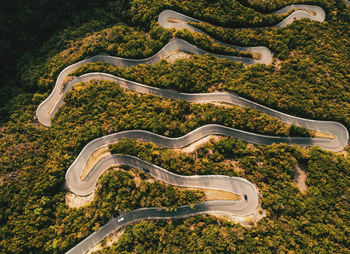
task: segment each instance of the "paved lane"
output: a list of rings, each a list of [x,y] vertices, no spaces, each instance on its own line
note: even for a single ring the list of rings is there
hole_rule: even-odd
[[[240,195],[242,199],[235,201],[209,201],[192,206],[182,206],[173,211],[170,211],[163,208],[142,208],[123,214],[118,217],[111,220],[99,230],[88,237],[83,241],[69,251],[68,253],[84,253],[101,241],[108,235],[114,231],[129,224],[146,219],[171,219],[182,218],[198,214],[218,212],[225,214],[232,214],[240,216],[247,216],[255,212],[259,203],[259,199],[258,192],[253,184],[243,178],[218,175],[192,176],[183,176],[172,173],[162,168],[144,161],[132,156],[111,155],[104,158],[96,164],[88,178],[87,183],[90,179],[94,179],[101,174],[107,169],[112,166],[119,165],[125,165],[145,171],[155,178],[170,184],[183,187],[201,188],[228,191]],[[68,174],[67,184],[69,188],[73,187],[69,184],[74,181],[80,182],[79,175]],[[81,184],[82,188],[78,190],[72,189],[77,194],[86,187],[85,180]],[[243,199],[246,194],[247,200]],[[74,180],[73,177],[79,177]]]
[[[252,183],[242,178],[218,175],[196,176],[183,176],[172,173],[162,168],[128,155],[109,155],[100,160],[93,168],[84,181],[80,181],[80,176],[87,161],[93,152],[100,148],[116,142],[123,138],[129,138],[152,142],[162,147],[173,148],[183,147],[209,135],[221,135],[235,137],[256,144],[288,143],[309,146],[317,145],[327,150],[334,151],[341,151],[348,143],[349,135],[345,127],[339,123],[326,121],[319,121],[300,118],[279,112],[230,93],[209,93],[193,94],[181,93],[171,90],[155,88],[103,73],[89,73],[76,78],[64,85],[64,80],[68,75],[79,67],[87,63],[100,61],[119,66],[125,67],[140,64],[150,64],[158,62],[169,52],[175,50],[180,50],[202,55],[208,52],[198,48],[183,40],[174,39],[156,54],[148,58],[139,60],[99,55],[84,60],[69,66],[62,71],[58,77],[54,88],[49,97],[39,105],[36,114],[42,125],[51,126],[50,120],[62,104],[66,93],[71,87],[80,82],[85,82],[96,79],[117,82],[121,87],[142,93],[147,93],[166,98],[200,103],[207,102],[223,102],[256,109],[275,117],[286,123],[305,127],[309,129],[325,132],[334,135],[336,139],[316,138],[297,138],[260,135],[218,125],[205,125],[181,137],[171,138],[140,130],[125,131],[98,138],[87,144],[66,172],[66,185],[70,190],[78,195],[88,195],[93,191],[100,175],[111,166],[118,165],[126,165],[143,170],[157,179],[176,186],[223,190],[240,195],[242,199],[235,201],[209,201],[191,206],[183,206],[174,211],[169,211],[163,208],[142,208],[121,215],[111,220],[72,249],[67,253],[84,253],[97,244],[114,231],[129,224],[145,219],[170,219],[187,217],[197,214],[216,212],[231,214],[241,216],[246,216],[255,212],[259,203],[259,197],[258,192]],[[325,18],[325,13],[320,7],[305,5],[291,5],[272,14],[284,14],[294,9],[298,9],[280,23],[273,27],[282,28],[299,18],[308,18],[316,21],[323,22]],[[186,28],[191,31],[203,33],[204,32],[186,23],[201,21],[170,10],[166,10],[160,13],[158,20],[161,26],[168,28],[182,29]],[[221,44],[234,49],[260,54],[260,59],[221,55],[215,56],[249,64],[270,64],[274,58],[271,51],[265,47],[241,47],[217,41]],[[169,18],[181,21],[177,23],[169,22]]]
[[[219,102],[223,102],[244,107],[248,107],[260,110],[262,112],[277,118],[283,122],[300,126],[313,130],[324,132],[335,136],[335,139],[323,138],[316,138],[280,137],[261,135],[247,132],[223,126],[215,125],[215,128],[198,128],[195,133],[186,135],[186,139],[195,134],[202,137],[215,134],[224,135],[235,137],[254,144],[267,145],[274,143],[282,143],[295,144],[307,146],[319,146],[324,149],[331,151],[341,151],[348,143],[349,135],[347,129],[340,123],[328,121],[320,121],[301,118],[282,113],[246,99],[240,97],[230,93],[200,93],[194,94],[182,93],[172,90],[152,87],[111,75],[103,73],[88,73],[74,79],[66,86],[68,90],[77,83],[82,82],[87,82],[93,80],[103,80],[115,82],[122,87],[136,92],[150,94],[161,97],[177,100],[182,100],[199,103]],[[107,140],[114,141],[114,137],[127,134],[114,134],[103,137],[105,143]],[[141,139],[141,137],[138,133],[147,133],[137,130],[131,130],[129,136],[136,135]],[[199,139],[191,138],[191,143]],[[62,104],[63,98],[60,102]]]
[[[64,87],[64,79],[72,72],[81,66],[88,63],[99,62],[99,61],[111,64],[117,66],[127,67],[139,64],[152,64],[158,62],[171,51],[180,50],[195,54],[202,55],[209,52],[207,52],[181,39],[174,39],[161,49],[157,54],[145,59],[129,59],[102,55],[98,55],[81,61],[67,67],[59,74],[54,88],[50,95],[40,104],[36,112],[39,122],[46,126],[50,126],[52,116],[56,113],[58,108],[62,103],[66,90]],[[203,33],[204,32],[186,23],[187,22],[202,22],[198,20],[171,10],[165,10],[159,14],[158,21],[160,25],[166,28],[170,28],[181,29],[186,28],[191,31]],[[245,64],[254,64],[258,63],[265,64],[270,64],[273,59],[273,54],[268,48],[260,46],[261,47],[241,47],[225,43],[215,40],[216,42],[228,47],[242,51],[251,51],[249,52],[260,54],[261,58],[260,60],[249,58],[215,54],[215,56],[241,62]],[[275,14],[282,14],[287,12],[294,8],[299,8],[311,11],[317,15],[314,16],[305,11],[299,10],[293,13],[280,23],[274,27],[282,28],[294,21],[294,18],[301,17],[323,22],[325,17],[324,11],[320,7],[305,5],[294,5],[283,8],[279,11],[275,12]],[[169,22],[169,19],[176,19],[184,22],[178,23]]]

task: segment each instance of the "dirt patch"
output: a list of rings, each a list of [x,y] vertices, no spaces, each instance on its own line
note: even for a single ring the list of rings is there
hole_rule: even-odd
[[[83,181],[90,172],[95,164],[104,157],[111,154],[109,150],[108,146],[106,146],[99,149],[98,149],[94,152],[92,154],[89,158],[82,172],[82,174],[79,178]]]
[[[306,193],[308,186],[307,188],[306,181],[306,167],[303,165],[297,162],[296,163],[295,169],[294,182],[298,187],[302,193]]]
[[[335,139],[335,136],[330,134],[318,131],[310,130],[309,129],[310,134],[314,137],[322,138],[326,138]]]
[[[108,247],[111,247],[113,244],[114,243],[118,241],[121,236],[125,231],[124,227],[123,229],[116,231],[111,234],[103,241],[89,250],[86,254],[90,254]]]
[[[240,223],[243,227],[247,227],[250,228],[255,225],[256,225],[258,221],[267,216],[267,215],[266,211],[261,208],[259,204],[259,208],[252,214],[248,216],[235,216],[231,214],[227,214],[218,212],[210,212],[210,214],[220,219],[224,219],[235,223],[236,224]]]
[[[274,58],[273,61],[272,65],[274,66],[276,71],[280,70],[282,65],[282,61],[277,58]]]
[[[180,20],[173,18],[168,18],[167,22],[168,21],[170,23],[181,23],[185,24],[188,23],[182,20]]]
[[[180,189],[196,191],[200,191],[204,192],[206,201],[215,200],[240,200],[241,198],[241,196],[227,191],[216,190],[210,189],[192,188],[184,188],[180,187]]]
[[[231,104],[223,102],[210,102],[210,104],[217,106],[223,107],[226,108],[233,108],[234,106],[234,104]],[[217,92],[219,91],[214,91]]]
[[[203,138],[183,148],[179,149],[174,149],[174,151],[185,153],[191,153],[193,152],[201,146],[202,146],[212,140],[214,141],[218,141],[224,137],[219,136],[211,135],[208,136]]]
[[[67,193],[65,197],[65,201],[66,205],[70,208],[78,208],[87,205],[91,202],[93,201],[94,195],[94,191],[93,193],[87,196],[79,196],[72,193]]]
[[[169,63],[173,63],[178,59],[189,59],[191,56],[191,54],[183,51],[175,50],[177,51],[172,51],[167,54],[163,59]]]
[[[313,11],[300,8],[295,8],[293,12],[296,11],[300,10],[308,13],[314,16],[316,16],[316,13]]]
[[[349,148],[345,148],[343,151],[335,153],[338,154],[336,155],[343,156],[345,158],[349,157],[348,156],[348,152],[346,150]]]
[[[250,53],[252,55],[253,59],[259,60],[262,59],[262,54],[258,53],[252,53],[248,51],[248,53]]]

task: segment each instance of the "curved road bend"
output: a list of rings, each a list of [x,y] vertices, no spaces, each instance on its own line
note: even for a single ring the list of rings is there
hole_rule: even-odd
[[[306,119],[293,116],[277,111],[246,99],[240,97],[233,94],[224,92],[212,93],[199,93],[195,94],[189,93],[182,93],[172,90],[153,87],[131,81],[109,74],[96,72],[85,74],[72,80],[67,86],[67,90],[76,84],[82,82],[87,82],[93,80],[104,80],[118,83],[119,86],[136,92],[150,94],[161,97],[177,100],[184,100],[190,102],[202,103],[221,102],[257,109],[264,113],[277,118],[283,122],[289,124],[293,124],[307,128],[312,130],[324,132],[333,135],[335,139],[304,137],[306,138],[294,137],[281,137],[261,135],[243,131],[218,125],[210,125],[216,128],[206,129],[206,133],[202,133],[201,128],[196,129],[198,133],[201,133],[201,138],[209,135],[220,134],[235,137],[251,143],[262,145],[268,145],[274,143],[279,143],[296,144],[306,146],[319,146],[325,150],[334,151],[342,151],[348,143],[349,135],[347,129],[340,123],[329,121],[322,121]],[[117,133],[102,137],[103,141],[112,140],[113,135],[121,135]],[[59,106],[63,101],[64,94],[63,93],[56,105]],[[228,134],[227,128],[231,130]],[[140,131],[133,130],[135,133]],[[221,133],[223,129],[225,132]],[[193,142],[198,139],[190,141]]]
[[[128,130],[112,134],[95,139],[90,142],[85,146],[66,172],[66,185],[70,191],[81,196],[85,196],[92,193],[97,183],[99,176],[108,168],[102,167],[98,164],[94,167],[84,181],[81,181],[80,177],[87,161],[95,151],[101,148],[117,142],[124,138],[134,139],[146,142],[151,142],[163,148],[179,148],[184,147],[196,141],[209,135],[220,135],[238,138],[250,143],[259,144],[287,143],[289,144],[297,142],[304,144],[312,145],[318,141],[323,141],[323,139],[299,138],[295,141],[288,137],[281,137],[261,135],[247,132],[219,125],[209,124],[198,128],[181,137],[175,138],[170,138],[147,131],[141,130]],[[179,185],[177,183],[172,184]]]
[[[67,76],[81,66],[88,63],[99,62],[103,62],[117,66],[127,67],[139,64],[152,64],[158,62],[167,55],[170,51],[179,50],[186,51],[190,53],[202,55],[208,53],[185,41],[180,39],[175,39],[166,44],[157,54],[145,59],[129,59],[102,55],[98,55],[81,61],[66,67],[59,75],[56,81],[54,89],[51,93],[39,106],[36,112],[39,122],[46,126],[50,126],[51,122],[50,119],[56,112],[60,103],[56,102],[63,100],[62,96],[67,90],[64,85],[64,82]],[[225,46],[242,51],[249,51],[253,53],[257,53],[261,55],[261,59],[258,60],[249,58],[233,56],[214,54],[215,56],[241,62],[245,64],[256,64],[254,63],[268,64],[272,63],[273,55],[270,50],[265,47],[240,47],[214,40],[217,42]],[[322,22],[325,18],[324,12],[321,7],[305,5],[292,5],[275,12],[275,14],[281,14],[286,13],[292,9],[298,8],[313,11],[316,15],[314,16],[305,11],[299,10],[293,13],[280,23],[275,26],[276,27],[281,28],[293,22],[295,17],[303,17]],[[200,22],[200,21],[170,10],[165,10],[159,14],[158,20],[160,25],[166,28],[170,28],[181,29],[186,28],[192,31],[203,33],[202,31],[185,23],[175,23],[169,22],[169,19],[175,19],[186,22]]]
[[[112,166],[119,165],[125,165],[145,171],[155,178],[170,184],[183,187],[213,189],[231,192],[240,195],[242,199],[235,201],[217,200],[200,203],[193,206],[182,206],[173,211],[169,211],[163,208],[145,208],[139,209],[123,214],[118,217],[111,220],[106,224],[102,228],[85,239],[67,253],[84,253],[101,241],[109,234],[118,229],[134,222],[146,219],[171,219],[188,217],[198,214],[219,212],[221,214],[233,214],[239,216],[247,216],[255,212],[258,206],[259,202],[258,192],[252,183],[242,178],[219,175],[191,176],[183,176],[175,174],[155,165],[149,163],[132,156],[110,155],[99,161],[92,170],[92,175],[87,177],[96,183],[95,179],[107,169]],[[70,180],[75,181],[80,181],[80,177],[74,174],[71,170],[68,174],[67,184],[71,184]],[[81,187],[77,186],[82,191],[79,195],[85,193],[90,188],[83,181]]]
[[[292,10],[297,10],[292,13],[282,21],[273,27],[276,28],[283,28],[290,24],[294,22],[295,19],[307,18],[314,21],[323,22],[326,16],[324,11],[321,7],[309,5],[290,5],[270,14],[280,15],[285,14]],[[164,10],[159,14],[158,19],[159,24],[163,27],[168,29],[173,28],[178,29],[187,29],[193,32],[201,33],[210,36],[199,29],[188,24],[190,22],[195,23],[199,23],[204,22],[199,20],[185,15],[172,10]],[[260,54],[261,58],[258,60],[249,58],[241,57],[239,61],[248,64],[253,64],[257,63],[266,64],[271,64],[273,59],[273,54],[268,48],[260,46],[256,47],[243,47],[230,44],[222,42],[213,38],[215,42],[227,47],[241,51],[248,51],[252,53]]]
[[[103,73],[92,73],[83,75],[71,81],[64,88],[64,80],[69,74],[83,64],[100,61],[121,66],[129,66],[139,64],[150,64],[160,61],[169,51],[178,50],[187,51],[194,54],[203,54],[208,53],[182,40],[176,39],[171,41],[161,50],[153,56],[145,59],[138,60],[99,55],[79,62],[67,67],[60,73],[54,89],[48,98],[40,104],[37,110],[37,117],[42,124],[50,126],[50,120],[60,105],[62,105],[65,94],[74,84],[95,79],[100,79],[118,82],[122,87],[143,93],[149,93],[166,98],[186,100],[192,102],[210,102],[217,101],[226,102],[242,106],[247,106],[258,109],[287,123],[325,132],[335,135],[336,139],[308,138],[292,138],[276,137],[254,134],[218,125],[209,125],[203,126],[180,138],[169,138],[145,131],[139,130],[121,132],[96,139],[87,144],[67,171],[66,176],[66,183],[68,188],[78,195],[87,195],[91,193],[97,182],[99,176],[109,167],[115,165],[127,165],[147,172],[157,179],[177,186],[224,190],[241,195],[241,199],[237,201],[209,201],[191,206],[182,206],[175,211],[153,208],[141,208],[125,214],[111,220],[99,230],[88,237],[71,249],[68,253],[84,253],[101,241],[109,234],[117,229],[134,222],[145,219],[170,219],[186,217],[203,213],[217,212],[245,216],[254,213],[259,203],[258,193],[254,185],[245,179],[218,175],[212,176],[181,176],[170,172],[132,156],[111,155],[104,158],[97,163],[87,177],[82,182],[79,178],[87,160],[96,149],[118,141],[124,137],[150,141],[164,147],[183,147],[203,137],[213,134],[223,135],[236,137],[255,144],[288,143],[295,143],[303,145],[319,145],[325,149],[335,151],[340,150],[348,143],[348,133],[345,127],[335,122],[318,121],[299,118],[282,113],[229,93],[194,94],[179,93],[175,91],[151,87]],[[273,14],[282,14],[296,8],[312,11],[315,15],[302,10],[297,10],[280,23],[273,27],[281,28],[293,22],[295,18],[308,18],[322,22],[325,18],[324,11],[319,7],[304,5],[294,5],[283,8]],[[215,56],[249,64],[258,63],[271,64],[273,56],[271,51],[264,47],[241,47],[219,42],[224,45],[236,49],[261,54],[261,60],[239,57],[220,55]],[[165,10],[159,16],[159,24],[165,27],[180,29],[185,28],[197,32],[203,32],[185,23],[168,23],[169,18],[187,22],[201,22],[173,11]]]

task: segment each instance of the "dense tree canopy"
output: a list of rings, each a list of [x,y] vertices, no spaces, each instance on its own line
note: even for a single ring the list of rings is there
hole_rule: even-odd
[[[262,208],[266,210],[268,216],[252,228],[246,228],[210,217],[198,217],[170,223],[158,222],[151,226],[149,222],[141,223],[134,227],[128,227],[126,232],[116,244],[111,249],[107,249],[105,253],[122,252],[132,253],[136,251],[158,253],[181,253],[179,246],[190,253],[206,252],[239,253],[245,253],[250,252],[257,253],[294,251],[300,253],[318,252],[339,253],[346,253],[348,241],[346,238],[349,212],[347,198],[349,191],[347,184],[349,180],[349,162],[341,157],[315,149],[305,150],[284,145],[262,146],[252,146],[231,138],[224,138],[217,142],[212,142],[202,147],[189,155],[178,153],[149,144],[127,140],[122,141],[110,147],[112,152],[132,154],[152,163],[162,166],[175,173],[188,175],[197,174],[224,174],[234,176],[242,176],[257,184],[262,196]],[[293,181],[296,163],[304,164],[307,170],[307,178],[308,192],[304,195],[298,190]],[[158,240],[149,242],[146,237],[150,234]],[[162,241],[162,239],[174,239],[167,241]],[[227,163],[228,157],[231,163]]]
[[[77,85],[66,97],[65,104],[57,113],[50,128],[42,127],[35,118],[36,107],[50,94],[60,70],[77,61],[96,54],[107,54],[124,57],[141,58],[153,55],[174,36],[184,38],[210,51],[241,55],[246,54],[219,47],[210,38],[185,31],[165,30],[156,23],[160,10],[170,8],[210,23],[196,25],[215,38],[235,44],[246,46],[262,45],[270,48],[277,58],[272,66],[255,65],[249,67],[208,55],[191,57],[171,64],[164,61],[153,65],[120,68],[98,63],[83,66],[75,75],[91,71],[102,71],[154,86],[171,88],[186,92],[230,91],[273,108],[303,117],[340,121],[350,128],[349,102],[350,66],[349,43],[350,9],[340,0],[316,0],[312,2],[325,8],[327,15],[326,22],[322,23],[300,20],[281,30],[266,28],[240,29],[236,27],[261,27],[275,24],[284,18],[265,14],[296,1],[290,0],[263,1],[259,0],[183,0],[132,0],[128,1],[8,1],[2,5],[0,16],[1,21],[0,58],[3,64],[1,71],[0,184],[0,250],[5,253],[63,253],[105,223],[117,211],[126,211],[145,206],[161,206],[174,207],[203,200],[203,193],[185,191],[156,182],[149,182],[148,176],[134,169],[111,170],[102,177],[93,201],[89,205],[76,209],[69,208],[65,203],[64,174],[81,150],[90,140],[110,133],[128,129],[143,129],[169,136],[180,136],[206,123],[217,123],[253,132],[275,135],[315,135],[305,130],[286,125],[254,110],[232,107],[192,104],[124,91],[114,83],[97,81]],[[128,253],[132,252],[171,253],[181,252],[264,253],[349,253],[349,203],[350,163],[348,158],[315,148],[309,149],[286,145],[254,146],[232,138],[223,138],[218,141],[212,141],[190,154],[160,148],[148,143],[124,140],[110,147],[113,152],[126,152],[180,174],[222,174],[245,177],[257,185],[261,194],[261,203],[268,216],[249,229],[212,216],[201,216],[175,221],[142,222],[127,227],[124,235],[108,252]],[[296,163],[306,168],[308,191],[303,195],[293,182]],[[124,195],[125,189],[133,193],[132,200]],[[137,177],[143,179],[137,187]],[[303,0],[297,3],[311,3]]]

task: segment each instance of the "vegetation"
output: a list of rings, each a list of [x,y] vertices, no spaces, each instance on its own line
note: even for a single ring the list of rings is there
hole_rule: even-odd
[[[96,209],[106,207],[103,212],[112,215],[115,210],[123,212],[131,211],[143,207],[158,207],[175,208],[179,206],[198,203],[205,200],[203,192],[198,191],[182,190],[176,187],[159,182],[148,182],[153,178],[146,179],[149,181],[142,180],[138,180],[139,182],[135,183],[131,174],[129,172],[119,171],[113,171],[105,175],[99,182],[100,186],[97,192],[97,202],[93,204]],[[134,170],[143,178],[147,178],[144,173],[143,173],[138,170]]]
[[[144,222],[129,226],[118,242],[110,249],[106,249],[103,253],[131,253],[136,252],[149,253],[195,253],[200,252],[245,253],[249,252],[258,253],[284,253],[292,250],[299,253],[317,252],[338,253],[345,253],[349,252],[347,239],[348,229],[349,204],[346,200],[349,194],[349,189],[347,185],[349,178],[349,161],[333,154],[314,148],[307,150],[287,145],[253,146],[232,138],[224,138],[217,142],[210,142],[190,154],[175,153],[171,150],[160,148],[152,144],[128,140],[121,141],[111,147],[113,153],[122,153],[131,154],[179,174],[189,175],[196,174],[223,174],[244,177],[258,185],[262,198],[262,207],[268,215],[252,228],[247,228],[213,217],[198,217],[172,222]],[[293,183],[296,161],[306,166],[308,191],[304,196]],[[148,241],[148,236],[157,239],[153,241]]]
[[[216,38],[235,44],[245,46],[263,45],[268,47],[275,52],[277,57],[283,61],[277,61],[275,66],[256,65],[246,69],[236,63],[225,64],[221,69],[216,67],[218,60],[214,60],[209,63],[203,62],[201,70],[194,70],[199,67],[194,63],[189,64],[184,71],[193,72],[215,68],[216,72],[211,72],[212,79],[207,79],[205,70],[198,79],[191,80],[191,76],[184,80],[193,91],[205,91],[211,88],[233,92],[279,110],[303,117],[333,120],[339,121],[349,126],[348,96],[346,88],[350,80],[347,73],[349,60],[346,45],[342,38],[348,38],[346,33],[349,22],[349,9],[341,5],[330,2],[317,2],[327,10],[327,23],[311,22],[307,20],[297,21],[282,30],[262,28],[258,29],[241,29],[221,28],[226,25],[220,18],[224,17],[232,22],[231,27],[235,27],[240,19],[245,23],[251,25],[248,13],[254,13],[255,17],[268,17],[243,6],[237,2],[230,3],[213,1],[208,8],[200,8],[205,1],[198,1],[191,3],[184,2],[180,4],[174,1],[174,9],[187,13],[191,11],[191,15],[205,20],[205,16],[211,15],[201,13],[213,9],[210,22],[219,26],[215,28],[207,24],[196,24],[202,29]],[[156,23],[157,16],[161,9],[166,8],[167,4],[162,5],[162,1],[148,1],[136,1],[131,4],[130,14],[134,23],[149,24],[149,30],[143,30],[139,27],[131,28],[121,23],[118,25],[90,35],[84,38],[84,33],[97,28],[92,23],[80,28],[74,35],[68,32],[54,38],[40,51],[22,58],[19,65],[19,75],[24,86],[33,91],[39,91],[38,97],[44,98],[54,85],[55,78],[64,67],[88,56],[103,53],[125,57],[140,58],[152,55],[168,42],[169,38],[177,34],[211,51],[231,53],[214,44],[206,37],[182,31],[173,34],[160,27]],[[55,47],[54,40],[64,41],[66,50],[60,53]],[[274,6],[282,6],[287,1],[275,1]],[[177,87],[172,80],[166,79],[163,81]],[[11,110],[17,104],[13,103],[7,106],[7,110]],[[37,56],[46,54],[47,61]],[[237,12],[237,3],[240,7],[239,14],[231,12]],[[75,39],[76,43],[70,41],[65,37]],[[171,75],[171,70],[161,73]],[[145,80],[150,84],[155,85],[150,81]]]
[[[114,132],[127,129],[146,129],[163,135],[180,136],[208,122],[220,122],[220,115],[226,116],[227,125],[246,125],[255,130],[264,133],[270,131],[274,128],[276,133],[288,133],[288,128],[279,122],[254,110],[238,108],[227,108],[209,105],[202,106],[179,101],[172,101],[149,95],[141,95],[130,92],[122,92],[121,88],[113,83],[98,81],[75,86],[73,90],[67,94],[66,103],[57,113],[52,125],[48,130],[33,121],[37,104],[32,101],[31,96],[23,96],[20,102],[22,106],[12,114],[11,119],[1,130],[1,165],[3,181],[0,191],[1,226],[0,231],[3,239],[0,243],[1,248],[9,252],[25,252],[41,250],[48,252],[57,251],[61,252],[72,246],[79,240],[95,230],[107,220],[111,210],[115,205],[108,206],[108,210],[104,212],[96,211],[91,208],[74,212],[64,205],[64,176],[65,172],[84,146],[92,139]],[[257,128],[251,125],[246,122],[257,122]],[[180,200],[169,205],[179,205]],[[86,218],[90,218],[88,222],[84,222]],[[105,203],[101,206],[107,209]],[[103,193],[109,190],[102,189]],[[143,113],[146,117],[141,117]]]
[[[197,46],[201,49],[205,50],[208,52],[219,54],[232,55],[247,57],[253,58],[253,56],[250,52],[246,52],[233,49],[222,45],[214,40],[212,37],[204,35],[201,33],[191,32],[186,29],[182,29],[184,30],[180,30],[173,33],[173,37],[182,39],[192,44]]]
[[[21,108],[10,117],[14,120],[2,128],[3,135],[0,139],[0,149],[2,156],[0,160],[1,175],[20,169],[24,163],[35,163],[39,170],[48,158],[42,151],[44,146],[53,147],[49,142],[54,142],[57,150],[55,154],[63,152],[68,148],[68,152],[65,156],[69,157],[77,155],[87,142],[98,137],[123,130],[142,129],[163,135],[175,137],[182,136],[195,129],[206,124],[214,123],[262,134],[288,136],[292,131],[297,137],[301,134],[310,135],[307,130],[293,131],[295,127],[286,125],[274,118],[261,113],[256,110],[234,106],[229,108],[207,104],[192,104],[182,101],[173,101],[149,95],[142,95],[129,91],[124,92],[116,83],[95,81],[90,83],[78,84],[67,95],[65,100],[66,104],[59,111],[53,120],[53,124],[48,131],[32,122],[35,109],[35,104]],[[37,154],[44,156],[40,158]]]
[[[24,2],[22,1],[9,1],[2,3],[2,7],[0,11],[0,18],[2,25],[0,29],[1,34],[0,45],[0,62],[5,63],[0,71],[0,95],[2,99],[0,102],[0,123],[5,122],[13,109],[17,107],[16,101],[11,101],[12,97],[20,96],[24,93],[34,93],[37,88],[28,85],[22,75],[21,65],[25,65],[31,67],[42,64],[55,54],[68,47],[67,46],[78,38],[83,37],[87,34],[123,20],[128,20],[126,11],[129,7],[129,2],[123,0],[113,1],[109,0],[93,1],[88,0],[84,1],[78,0],[70,1],[54,0],[50,1],[36,0]],[[30,62],[20,63],[23,55],[27,55],[25,58]],[[40,66],[35,70],[40,72]]]
[[[65,100],[66,104],[57,114],[52,127],[50,128],[60,131],[61,127],[76,129],[71,135],[77,135],[87,141],[80,130],[86,128],[86,123],[93,120],[95,124],[92,128],[91,133],[96,137],[124,130],[142,129],[169,136],[176,137],[184,135],[194,129],[206,124],[214,123],[257,133],[264,134],[287,136],[295,129],[293,126],[288,126],[276,119],[253,109],[234,106],[230,107],[216,106],[209,104],[193,104],[183,101],[176,101],[162,98],[151,95],[142,95],[138,93],[129,91],[124,91],[115,83],[104,81],[93,81],[88,83],[79,84],[74,87],[72,91],[68,93]],[[306,130],[306,136],[310,134]]]
[[[176,187],[158,182],[148,182],[144,174],[136,170],[125,171],[120,169],[107,172],[99,181],[99,187],[92,202],[81,208],[75,209],[69,209],[62,203],[58,206],[55,214],[56,218],[56,222],[47,221],[44,223],[51,223],[50,227],[56,231],[57,235],[50,235],[51,239],[45,243],[46,239],[33,237],[31,240],[44,247],[44,252],[62,252],[72,247],[77,244],[77,240],[81,240],[97,230],[113,216],[139,208],[146,207],[165,207],[170,209],[175,208],[181,205],[194,204],[205,200],[203,192],[198,191],[182,190]],[[43,218],[48,210],[46,206],[35,208],[34,212],[34,216]],[[34,243],[29,243],[19,247],[20,252],[26,252],[27,248]],[[40,200],[41,205],[46,205],[49,201],[47,197]],[[140,175],[146,180],[134,180]],[[11,250],[8,245],[3,245],[7,250]],[[36,242],[41,240],[45,242]]]
[[[350,11],[341,0],[314,0],[314,4],[323,6],[327,13],[327,22],[322,23],[300,20],[281,30],[264,28],[250,29],[233,29],[238,26],[257,27],[275,24],[283,18],[259,13],[255,10],[269,12],[296,1],[286,0],[262,1],[255,0],[223,1],[132,0],[128,1],[34,1],[23,3],[12,1],[3,3],[1,10],[0,60],[4,63],[1,75],[0,179],[0,250],[5,253],[62,253],[104,224],[116,209],[127,210],[142,206],[175,206],[201,200],[201,193],[181,192],[175,188],[158,184],[143,183],[144,189],[134,188],[131,171],[112,171],[103,177],[95,199],[90,206],[72,210],[65,205],[64,173],[87,142],[102,135],[126,129],[143,129],[170,136],[180,136],[205,123],[218,123],[260,133],[288,136],[296,131],[294,127],[290,129],[277,121],[252,110],[189,104],[121,91],[120,87],[107,82],[94,82],[76,87],[66,98],[66,105],[59,110],[50,129],[39,125],[34,116],[37,107],[49,94],[60,71],[67,66],[88,56],[104,53],[131,58],[143,58],[154,54],[174,36],[183,36],[214,52],[220,50],[206,37],[161,29],[156,21],[160,10],[170,8],[217,25],[196,24],[215,38],[242,46],[264,45],[273,50],[278,60],[271,66],[256,65],[250,67],[209,56],[194,56],[171,65],[165,62],[149,66],[140,66],[123,69],[97,64],[83,67],[80,71],[98,69],[154,86],[173,88],[184,92],[230,91],[263,104],[298,116],[339,121],[350,127],[349,106],[349,56],[348,52]],[[349,253],[349,159],[314,148],[306,150],[287,145],[253,146],[234,139],[224,138],[217,142],[213,142],[188,155],[177,153],[134,141],[123,141],[115,146],[174,172],[185,174],[222,174],[243,176],[258,185],[261,195],[262,206],[267,212],[267,217],[250,229],[208,216],[200,216],[172,222],[144,222],[128,227],[118,243],[106,252],[173,252],[192,252],[283,253],[287,252],[310,253]],[[293,183],[295,161],[306,165],[308,190],[304,196]],[[119,188],[125,184],[133,191],[135,202],[131,203]],[[167,191],[176,194],[172,200],[166,195]]]

